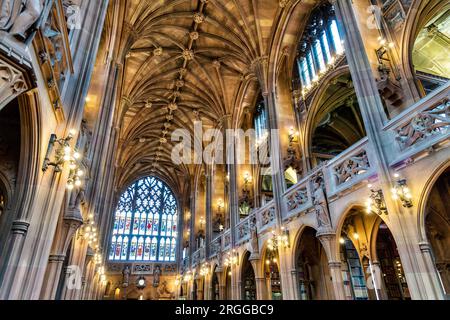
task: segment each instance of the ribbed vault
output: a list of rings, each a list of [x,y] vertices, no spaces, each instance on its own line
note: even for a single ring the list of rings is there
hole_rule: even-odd
[[[120,6],[123,22],[119,35],[118,55],[123,64],[118,110],[116,120],[120,130],[119,151],[117,155],[118,175],[118,188],[147,173],[162,176],[177,192],[182,192],[183,186],[193,179],[194,168],[190,166],[174,166],[171,159],[172,146],[171,135],[174,129],[185,128],[192,137],[194,121],[201,120],[204,128],[222,127],[224,116],[237,117],[236,113],[256,98],[258,86],[258,64],[265,55],[274,28],[273,24],[282,9],[278,1],[234,0],[128,0],[123,0]]]

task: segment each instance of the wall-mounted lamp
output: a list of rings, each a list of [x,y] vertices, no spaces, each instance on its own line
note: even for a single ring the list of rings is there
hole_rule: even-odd
[[[88,219],[83,228],[83,236],[86,241],[87,241],[89,246],[95,250],[99,250],[98,233],[98,229],[95,224],[94,216],[95,215],[91,214],[88,217]]]
[[[279,249],[284,248],[288,248],[289,246],[289,232],[285,227],[281,227],[281,233],[278,234],[275,230],[272,230],[272,236],[273,237],[268,240],[268,249],[271,251],[276,251]]]
[[[210,270],[209,265],[208,263],[204,263],[200,269],[200,275],[202,276],[206,276],[208,275]]]
[[[187,273],[183,276],[182,280],[185,282],[189,282],[192,278],[192,273],[191,271],[187,271]]]
[[[244,185],[248,185],[251,181],[252,178],[249,172],[245,172],[243,176],[244,180]]]
[[[222,199],[218,199],[217,204],[219,214],[220,214],[222,209],[223,209],[225,205],[224,206],[224,201]]]
[[[225,256],[224,264],[226,267],[230,266],[239,265],[239,253],[234,249],[230,252],[228,252],[226,258]]]
[[[370,213],[374,212],[379,215],[386,214],[388,213],[386,207],[383,193],[381,189],[377,190],[375,190],[371,189],[372,185],[368,184],[369,189],[370,187],[371,193],[366,203],[367,208],[366,209],[367,214],[372,214]]]
[[[203,216],[201,216],[200,219],[199,223],[200,221],[200,230],[203,230],[203,225],[205,224],[205,220]]]
[[[290,144],[298,142],[298,138],[299,134],[298,131],[295,131],[294,127],[290,127],[289,132],[289,142]]]
[[[73,138],[76,133],[75,129],[70,131],[67,137],[58,139],[56,134],[51,134],[49,141],[47,150],[45,158],[42,167],[42,171],[46,171],[50,165],[55,168],[55,172],[61,172],[63,166],[65,162],[70,160],[70,156],[72,149],[69,143]],[[57,148],[55,151],[54,155],[54,159],[52,162],[50,158],[53,151],[57,144]]]
[[[399,174],[395,174],[394,176],[397,180],[395,186],[391,189],[393,200],[398,200],[399,199],[402,203],[403,207],[407,207],[408,208],[413,206],[412,200],[412,196],[408,187],[407,188],[407,183],[406,179],[399,178]]]

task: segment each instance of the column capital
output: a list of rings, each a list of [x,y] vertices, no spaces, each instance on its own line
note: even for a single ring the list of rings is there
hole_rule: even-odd
[[[427,241],[422,241],[418,243],[419,247],[422,252],[431,252],[431,246],[429,242]]]
[[[66,256],[65,254],[51,254],[49,257],[49,261],[50,263],[59,262],[63,262]]]
[[[25,235],[27,232],[30,225],[30,223],[26,221],[21,220],[17,220],[12,223],[12,227],[11,229],[14,234],[20,234]]]
[[[339,269],[341,268],[341,264],[343,264],[339,261],[330,261],[328,264],[330,269]]]

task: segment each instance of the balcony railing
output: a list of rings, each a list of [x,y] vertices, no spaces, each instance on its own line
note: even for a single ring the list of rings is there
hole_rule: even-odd
[[[371,167],[369,159],[371,150],[369,147],[368,139],[364,138],[331,160],[325,165],[324,174],[326,179],[327,195],[331,196],[335,195],[352,187],[374,174],[374,168]]]
[[[287,210],[284,214],[283,219],[293,216],[306,211],[313,206],[313,186],[317,177],[322,177],[328,196],[333,196],[354,187],[367,179],[376,173],[370,165],[369,157],[370,153],[368,139],[365,138],[360,141],[333,159],[312,171],[305,177],[287,191],[284,197],[287,205]]]
[[[205,248],[203,247],[195,251],[192,255],[192,267],[194,267],[198,265],[204,261],[205,261],[206,257],[205,252]]]
[[[240,244],[245,242],[249,240],[251,235],[251,231],[254,226],[255,226],[256,222],[256,215],[254,210],[248,217],[247,217],[238,223],[235,230],[236,230],[236,240],[237,244]]]
[[[384,131],[393,131],[397,146],[400,152],[395,152],[395,158],[391,159],[391,165],[396,165],[404,160],[415,156],[437,145],[442,144],[450,139],[450,80],[448,82],[395,117],[384,127]]]
[[[262,232],[267,229],[274,225],[276,221],[275,209],[275,205],[274,200],[272,200],[262,207],[255,210],[254,215],[255,213],[258,232],[258,233]]]

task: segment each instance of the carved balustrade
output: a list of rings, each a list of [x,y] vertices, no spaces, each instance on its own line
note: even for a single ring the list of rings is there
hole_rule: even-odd
[[[450,138],[450,81],[445,84],[401,113],[390,121],[384,128],[385,131],[392,132],[395,137],[396,145],[399,152],[394,152],[391,161],[391,165],[395,165],[408,159],[417,157],[449,142]]]

